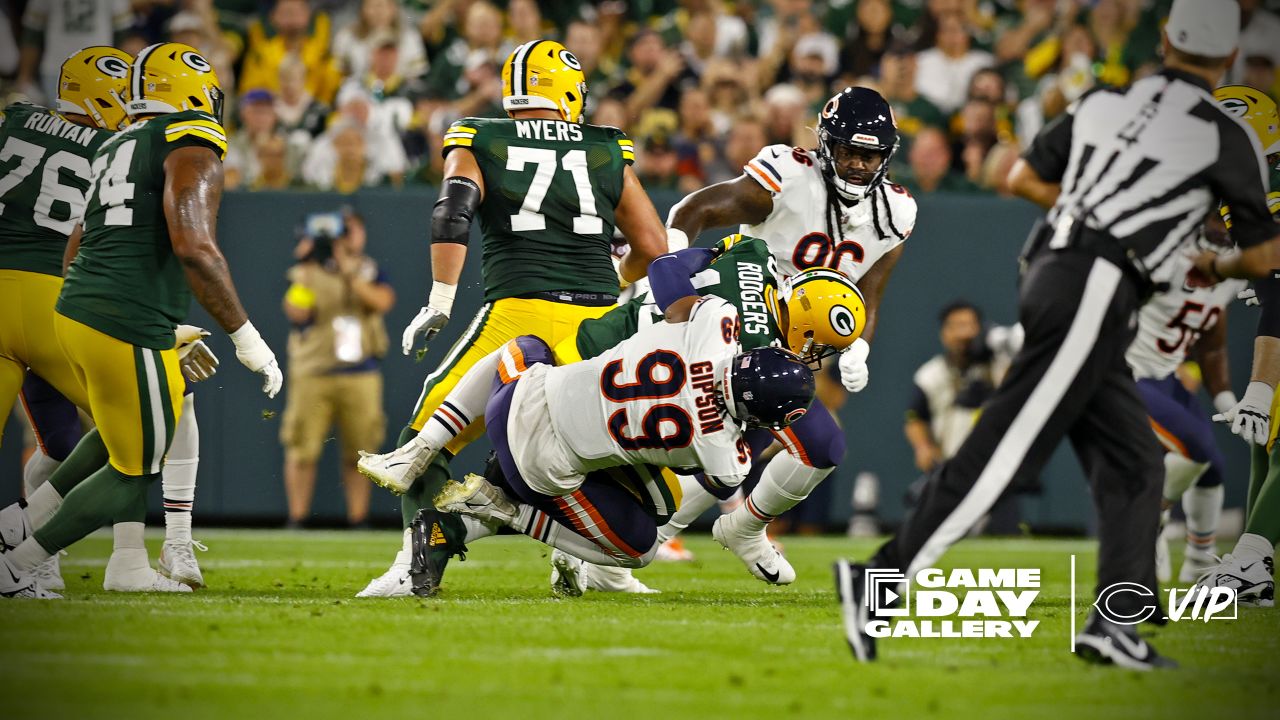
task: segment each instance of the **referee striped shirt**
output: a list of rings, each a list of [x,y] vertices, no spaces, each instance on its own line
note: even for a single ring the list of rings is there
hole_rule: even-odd
[[[1245,124],[1217,103],[1202,78],[1167,67],[1159,73],[1135,83],[1126,90],[1100,89],[1089,94],[1044,128],[1023,157],[1043,180],[1061,183],[1061,195],[1048,217],[1056,232],[1052,247],[1066,242],[1078,224],[1115,239],[1144,274],[1152,273],[1182,246],[1197,239],[1207,215],[1221,203],[1229,204],[1232,214],[1231,238],[1242,248],[1262,243],[1278,235],[1278,227],[1266,208],[1267,170],[1258,140]]]

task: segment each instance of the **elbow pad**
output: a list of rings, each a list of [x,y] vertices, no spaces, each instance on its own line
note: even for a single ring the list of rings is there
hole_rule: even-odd
[[[469,238],[471,223],[480,202],[480,188],[473,180],[463,177],[450,177],[445,180],[440,197],[433,209],[431,227],[431,243],[453,243],[466,245]]]

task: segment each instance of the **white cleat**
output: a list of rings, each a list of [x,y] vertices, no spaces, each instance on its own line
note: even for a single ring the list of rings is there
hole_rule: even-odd
[[[584,563],[581,573],[583,588],[590,591],[640,594],[658,594],[662,591],[648,587],[634,576],[629,568],[605,566],[601,566]]]
[[[552,593],[557,596],[564,597],[580,597],[584,594],[583,575],[583,570],[586,565],[583,561],[556,548],[551,556],[552,570],[550,581]]]
[[[120,567],[137,560],[132,551],[128,551],[130,556],[126,559],[122,559],[119,553],[114,553],[109,560],[104,576],[103,588],[107,591],[118,592],[174,593],[191,593],[193,588],[164,576],[147,564],[131,568]]]
[[[1272,558],[1251,557],[1246,560],[1227,554],[1222,558],[1220,563],[1207,570],[1197,582],[1196,587],[1225,587],[1234,589],[1241,604],[1268,607],[1274,606],[1274,580],[1272,574]]]
[[[14,567],[6,555],[0,553],[0,598],[25,599],[60,599],[61,596],[40,586],[33,574],[23,572]]]
[[[506,495],[502,490],[478,474],[467,474],[462,483],[452,480],[448,481],[434,499],[434,505],[438,511],[473,516],[485,521],[496,521],[508,525],[514,522],[520,510]]]
[[[31,535],[33,531],[25,509],[22,504],[16,502],[0,510],[0,554],[6,553],[16,548]]]
[[[1178,578],[1180,584],[1186,584],[1195,583],[1203,575],[1219,563],[1219,559],[1211,552],[1188,547],[1185,552],[1183,561]]]
[[[359,598],[386,597],[406,597],[411,595],[412,585],[410,577],[410,564],[407,560],[402,563],[398,554],[396,561],[386,572],[370,581],[366,587],[355,596]]]
[[[49,591],[57,591],[65,589],[65,584],[60,571],[60,557],[65,551],[55,554],[47,560],[34,568],[32,573],[41,587]]]
[[[735,520],[737,514],[723,515],[717,519],[712,529],[713,536],[718,543],[735,554],[755,577],[770,584],[785,585],[792,583],[796,577],[794,568],[769,540],[763,529],[753,532],[741,530]]]
[[[204,587],[204,582],[201,571],[194,554],[194,550],[207,551],[208,547],[197,541],[166,541],[162,547],[162,551],[157,564],[159,573],[170,579],[183,584],[193,589],[198,589]]]
[[[386,454],[374,454],[361,451],[357,466],[358,470],[376,484],[398,495],[408,492],[414,481],[420,476],[437,453],[429,448],[423,438],[414,437],[410,442]]]

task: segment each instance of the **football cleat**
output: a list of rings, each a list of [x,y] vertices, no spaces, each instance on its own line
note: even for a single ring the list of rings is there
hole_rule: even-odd
[[[1086,661],[1099,664],[1112,664],[1127,669],[1143,671],[1166,668],[1177,668],[1176,662],[1157,653],[1154,648],[1139,637],[1134,626],[1116,624],[1103,619],[1095,610],[1090,615],[1083,630],[1075,639],[1077,656]]]
[[[139,569],[124,571],[114,571],[109,560],[103,583],[104,590],[115,592],[168,593],[192,593],[192,588],[182,583],[164,576],[149,566]]]
[[[856,659],[860,662],[870,662],[876,659],[876,639],[869,634],[866,629],[874,616],[869,607],[866,595],[865,573],[867,569],[866,565],[855,564],[843,559],[834,564],[834,570],[838,599],[840,603],[843,623],[847,642]]]
[[[0,597],[4,598],[25,599],[57,599],[62,597],[43,588],[36,582],[35,577],[31,574],[23,572],[14,567],[6,555],[0,553]]]
[[[584,563],[581,571],[582,585],[585,590],[637,594],[658,594],[662,591],[648,587],[634,576],[629,568],[593,565],[588,563]]]
[[[1205,573],[1218,564],[1220,560],[1211,552],[1188,546],[1184,554],[1183,562],[1179,572],[1178,580],[1180,584],[1188,584],[1195,583]]]
[[[556,548],[551,555],[552,570],[550,581],[552,593],[560,597],[581,597],[584,592],[584,569],[587,563]]]
[[[413,483],[424,471],[436,454],[421,437],[415,436],[410,442],[388,453],[376,454],[360,451],[360,458],[357,463],[358,470],[376,484],[398,495],[408,492]]]
[[[1228,554],[1222,557],[1221,562],[1205,571],[1196,583],[1196,587],[1226,587],[1236,590],[1238,602],[1242,604],[1269,607],[1274,606],[1273,558],[1254,556],[1247,561]]]
[[[713,536],[720,545],[733,552],[756,578],[773,585],[786,585],[792,583],[796,577],[794,569],[782,554],[771,543],[763,529],[754,531],[744,530],[738,527],[737,515],[723,515],[715,521],[712,530]]]
[[[465,476],[462,483],[452,480],[448,481],[434,500],[435,508],[442,512],[469,515],[485,521],[495,521],[508,525],[514,522],[519,512],[518,506],[510,500],[502,490],[479,475],[473,473]]]
[[[411,559],[409,571],[410,587],[412,594],[422,597],[431,597],[437,594],[449,559],[455,555],[465,561],[466,547],[464,543],[466,530],[460,518],[429,508],[419,509],[411,524]]]
[[[16,548],[31,535],[33,530],[27,515],[24,502],[18,501],[0,510],[0,553],[6,553]]]
[[[679,537],[673,537],[660,545],[655,556],[655,560],[662,562],[690,562],[695,559],[693,553],[687,548]]]
[[[405,597],[411,595],[410,563],[406,562],[402,563],[398,559],[386,572],[370,581],[366,587],[356,595],[357,598],[380,597]]]
[[[56,591],[65,589],[65,583],[60,572],[60,555],[65,554],[65,550],[55,554],[47,560],[34,568],[32,573],[39,585],[46,590]]]
[[[162,547],[162,551],[157,564],[159,572],[166,577],[195,589],[205,587],[201,571],[194,555],[194,549],[198,549],[203,552],[207,551],[207,547],[198,541],[191,540],[187,541],[166,541]]]

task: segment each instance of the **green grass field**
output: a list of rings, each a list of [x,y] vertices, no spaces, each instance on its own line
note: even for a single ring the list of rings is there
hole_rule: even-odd
[[[456,719],[762,717],[919,718],[1114,718],[1270,717],[1280,705],[1274,660],[1280,637],[1280,613],[1242,607],[1239,620],[1179,624],[1148,634],[1158,649],[1183,663],[1179,671],[1141,675],[1086,665],[1069,654],[1069,555],[1078,554],[1078,591],[1086,597],[1092,582],[1093,545],[1087,541],[979,540],[964,542],[944,559],[951,567],[1041,567],[1045,586],[1031,613],[1041,624],[1032,640],[885,639],[876,665],[856,665],[843,642],[828,564],[838,555],[866,556],[875,544],[834,538],[787,540],[786,550],[801,577],[789,588],[763,586],[707,537],[691,538],[698,563],[650,567],[640,577],[665,593],[652,596],[589,595],[576,601],[548,595],[546,551],[523,537],[476,542],[466,563],[452,563],[438,599],[355,600],[352,595],[382,570],[398,543],[398,533],[213,531],[200,534],[211,550],[200,556],[211,589],[184,596],[125,596],[100,590],[110,539],[100,533],[74,547],[64,562],[68,599],[58,602],[0,602],[3,718],[111,718],[410,717]]]

